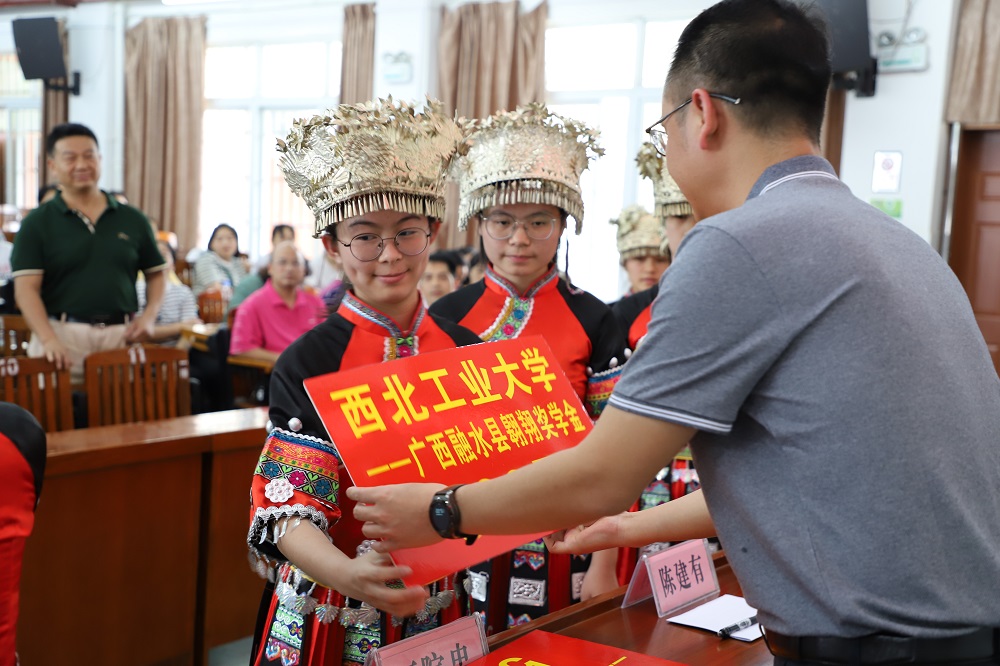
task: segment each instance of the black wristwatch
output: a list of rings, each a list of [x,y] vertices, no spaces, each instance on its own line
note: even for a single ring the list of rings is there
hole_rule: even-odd
[[[454,494],[463,484],[458,484],[439,491],[435,493],[429,508],[429,516],[431,524],[437,533],[443,538],[453,539],[464,538],[467,545],[472,545],[479,536],[460,533],[461,514]]]

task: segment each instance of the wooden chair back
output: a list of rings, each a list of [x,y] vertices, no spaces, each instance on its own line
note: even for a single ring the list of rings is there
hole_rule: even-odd
[[[178,257],[175,263],[174,271],[183,284],[189,287],[192,287],[193,269],[193,265],[188,263],[185,259]]]
[[[221,291],[216,289],[208,289],[200,294],[197,299],[199,312],[199,318],[205,323],[219,323],[223,321],[225,317],[226,304]]]
[[[188,352],[179,349],[149,345],[136,345],[131,347],[90,354],[84,360],[84,369],[88,408],[88,426],[96,426],[157,420],[189,415],[191,410]]]
[[[69,369],[57,370],[54,363],[43,358],[7,357],[0,360],[0,400],[17,404],[32,413],[42,425],[46,432],[53,432],[73,429],[72,390]]]
[[[27,349],[31,334],[31,331],[23,317],[18,315],[0,315],[0,358],[16,356],[27,356]]]

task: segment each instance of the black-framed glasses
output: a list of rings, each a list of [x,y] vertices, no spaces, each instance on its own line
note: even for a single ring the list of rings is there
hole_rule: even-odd
[[[515,234],[518,226],[522,227],[528,237],[533,240],[545,240],[551,237],[558,223],[556,218],[548,216],[531,216],[526,220],[519,220],[512,216],[504,213],[493,213],[487,216],[479,216],[488,235],[495,240],[507,240]]]
[[[353,256],[360,261],[366,262],[376,260],[383,252],[386,240],[392,240],[400,253],[409,256],[419,255],[428,247],[431,231],[420,228],[413,227],[411,228],[404,228],[391,237],[384,238],[372,233],[362,233],[353,237],[350,242],[345,243],[337,238],[337,242],[349,248]]]
[[[693,98],[689,97],[688,99],[672,110],[650,126],[645,131],[650,137],[651,142],[661,156],[666,156],[667,134],[664,128],[667,120],[673,115],[693,102]],[[737,105],[741,103],[741,98],[737,98],[727,95],[709,92],[709,96],[718,99]]]

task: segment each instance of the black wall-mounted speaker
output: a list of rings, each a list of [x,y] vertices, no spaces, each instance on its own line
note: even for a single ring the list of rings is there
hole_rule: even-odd
[[[17,19],[12,22],[14,39],[19,62],[26,80],[65,78],[67,74],[62,45],[59,37],[57,21],[52,16],[43,18]]]

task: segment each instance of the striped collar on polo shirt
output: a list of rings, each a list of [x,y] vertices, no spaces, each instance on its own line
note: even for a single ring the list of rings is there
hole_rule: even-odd
[[[786,160],[770,166],[758,179],[747,198],[748,201],[758,196],[762,195],[783,184],[797,179],[818,177],[840,181],[829,162],[820,156],[814,155],[805,155]]]

